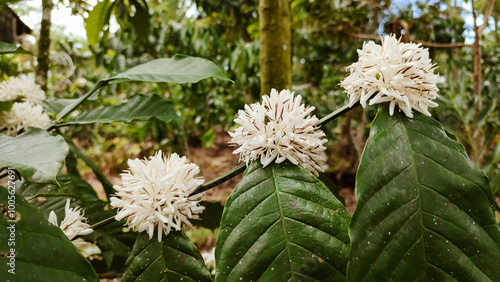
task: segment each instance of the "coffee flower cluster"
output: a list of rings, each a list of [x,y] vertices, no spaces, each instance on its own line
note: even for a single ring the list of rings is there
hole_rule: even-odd
[[[63,220],[58,225],[57,217],[54,211],[50,212],[48,221],[52,224],[59,227],[73,244],[78,247],[87,244],[83,241],[73,240],[76,236],[82,236],[87,235],[93,232],[93,230],[90,225],[86,223],[86,218],[80,212],[80,207],[70,208],[70,200],[68,199],[65,206],[65,216]]]
[[[428,108],[438,106],[431,100],[438,97],[436,84],[439,76],[433,73],[435,68],[430,59],[428,50],[420,47],[420,44],[408,43],[402,43],[393,36],[385,36],[380,46],[372,41],[364,44],[362,50],[358,50],[359,60],[347,68],[351,73],[340,85],[345,88],[348,95],[351,108],[358,100],[364,108],[368,99],[370,105],[380,103],[389,102],[389,113],[393,116],[395,105],[409,117],[413,117],[412,108],[430,117]]]
[[[294,96],[294,93],[287,90],[278,91],[272,88],[270,96],[264,95],[262,104],[258,103],[250,105],[245,105],[245,110],[240,110],[235,122],[241,125],[233,132],[229,132],[232,144],[239,146],[233,153],[240,154],[240,159],[248,163],[260,159],[261,164],[265,167],[274,161],[278,163],[288,160],[295,165],[299,164],[316,175],[323,170],[322,166],[326,160],[324,143],[328,141],[322,137],[326,136],[316,125],[319,119],[310,115],[315,108],[301,104],[302,99],[300,95]]]
[[[203,192],[190,196],[204,181],[196,176],[199,172],[199,167],[191,163],[186,163],[186,158],[173,154],[168,158],[159,150],[154,156],[144,160],[132,159],[128,160],[129,170],[121,174],[122,181],[121,185],[115,185],[116,197],[110,197],[111,207],[120,209],[114,219],[119,220],[126,219],[126,224],[135,231],[141,232],[146,231],[152,239],[156,228],[158,241],[161,241],[163,233],[167,235],[173,229],[180,230],[182,223],[192,227],[189,219],[198,219],[198,214],[202,212],[204,207],[199,205]]]
[[[9,111],[0,111],[0,132],[8,135],[15,136],[22,131],[26,131],[30,126],[43,128],[49,123],[50,119],[46,113],[44,113],[41,104],[45,98],[45,93],[40,87],[31,80],[25,77],[15,78],[12,77],[7,81],[0,83],[0,102],[15,101]]]

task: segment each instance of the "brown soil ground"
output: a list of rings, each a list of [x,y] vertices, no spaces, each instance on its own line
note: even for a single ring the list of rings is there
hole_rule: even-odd
[[[239,156],[232,153],[234,148],[229,146],[230,137],[225,131],[217,130],[217,136],[212,147],[208,148],[193,146],[190,147],[189,153],[185,152],[191,162],[198,164],[201,171],[200,175],[207,181],[214,179],[235,167],[238,163]],[[355,198],[354,194],[352,176],[346,176],[341,173],[332,172],[326,174],[339,189],[339,193],[345,200],[346,207],[350,214],[354,213],[355,203]],[[224,204],[234,188],[243,179],[241,174],[207,191],[204,196],[204,200],[211,201],[218,201]],[[105,200],[105,195],[102,186],[93,173],[90,171],[81,176],[85,179],[95,188],[101,198]],[[111,172],[113,170],[102,170],[113,184],[118,184],[120,180],[119,174]]]
[[[230,136],[225,132],[223,131],[218,133],[213,145],[211,148],[195,147],[190,147],[190,153],[192,161],[200,165],[201,174],[207,182],[218,177],[238,165],[238,155],[232,155],[234,148],[229,146]],[[205,200],[212,201],[217,201],[224,203],[238,183],[242,180],[243,173],[207,191],[204,197]]]
[[[191,147],[190,152],[192,161],[200,165],[201,173],[207,182],[214,179],[238,165],[238,160],[239,156],[232,153],[234,148],[229,146],[230,136],[223,131],[218,133],[213,147],[209,148]],[[234,188],[242,180],[242,174],[239,175],[212,189],[207,191],[203,199],[210,201],[219,201],[224,204]],[[342,180],[338,180],[335,173],[331,173],[326,175],[340,188],[339,193],[345,200],[346,207],[351,215],[354,211],[355,205],[354,187],[350,187],[350,183],[342,183]]]

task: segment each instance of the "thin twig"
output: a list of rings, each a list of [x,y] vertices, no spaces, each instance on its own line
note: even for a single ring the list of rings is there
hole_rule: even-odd
[[[449,43],[438,43],[425,41],[416,39],[411,36],[410,37],[410,41],[417,43],[419,43],[426,47],[441,48],[451,48],[468,47],[472,47],[472,44],[468,44],[463,42]],[[364,39],[369,39],[380,40],[382,35],[356,33],[348,31],[342,31],[346,34],[353,37]]]
[[[339,117],[340,116],[354,108],[360,105],[360,104],[361,103],[357,102],[351,107],[348,106],[350,105],[346,105],[335,111],[324,117],[318,121],[317,125],[319,126],[324,124]]]
[[[204,192],[229,180],[233,178],[246,170],[246,163],[242,163],[237,166],[224,174],[198,187],[190,196],[200,193]]]
[[[364,39],[368,39],[379,40],[381,39],[381,35],[369,34],[357,33],[345,30],[341,31],[348,35],[352,37]]]
[[[112,217],[111,217],[107,218],[90,226],[91,230],[92,228],[95,232],[95,230],[108,225],[116,221],[113,215]],[[72,240],[73,241],[77,239],[82,237],[82,235],[77,235],[79,236],[75,236]]]
[[[88,92],[84,95],[79,98],[77,102],[68,107],[65,107],[62,111],[57,114],[56,121],[62,120],[64,118],[69,114],[77,107],[83,103],[86,100],[100,88],[109,84],[109,80],[101,80]],[[50,124],[45,130],[49,131],[61,126],[57,126],[59,124]]]
[[[47,129],[48,131],[59,128],[72,125],[81,125],[81,123],[74,123],[69,122],[65,123],[61,123],[53,124]]]
[[[437,43],[419,40],[412,37],[409,40],[415,43],[419,43],[426,47],[441,48],[451,48],[468,47],[472,47],[472,44],[468,44],[463,42],[449,43]]]
[[[94,229],[95,230],[102,227],[106,226],[116,221],[114,216],[107,218],[90,226],[90,228]]]
[[[488,5],[485,13],[483,19],[483,24],[479,27],[478,28],[477,32],[481,35],[488,25],[489,23],[489,19],[492,13],[493,8],[494,6],[495,0],[490,0],[488,3]],[[472,7],[473,9],[474,11],[474,7]],[[472,3],[474,3],[473,1]]]

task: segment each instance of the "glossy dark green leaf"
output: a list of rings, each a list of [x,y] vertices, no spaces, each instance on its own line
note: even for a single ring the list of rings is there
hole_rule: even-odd
[[[387,107],[382,107],[373,123],[370,135],[363,153],[356,179],[356,190],[357,206],[350,225],[351,247],[348,281],[500,281],[500,231],[493,212],[493,200],[487,178],[482,171],[471,163],[462,145],[448,136],[441,125],[432,118],[416,113],[412,120],[400,113],[389,116]]]
[[[110,209],[108,203],[100,200],[95,191],[86,181],[75,175],[63,174],[58,174],[57,179],[60,186],[55,184],[27,183],[25,180],[23,183],[17,182],[16,192],[31,202],[47,219],[51,211],[55,212],[58,218],[62,218],[66,215],[64,210],[67,198],[71,198],[71,206],[78,206],[82,208],[89,224],[95,224],[105,219],[112,217],[116,215],[116,209]],[[119,222],[115,221],[96,230],[89,235],[84,236],[85,241],[94,242],[101,250],[103,260],[92,260],[92,266],[100,273],[104,273],[112,270],[122,272],[125,262],[129,255],[138,233],[130,231],[124,231],[124,221]]]
[[[321,173],[319,173],[318,179],[324,183],[329,189],[336,198],[345,206],[345,199],[341,197],[339,192],[340,192],[339,188],[333,183],[331,179],[328,178],[325,174]]]
[[[222,72],[219,67],[209,60],[182,55],[176,55],[172,58],[166,58],[156,59],[129,69],[121,73],[115,75],[108,79],[109,83],[119,83],[129,81],[160,82],[191,83],[195,83],[203,79],[212,77],[231,81]]]
[[[63,138],[59,135],[53,136],[43,129],[31,127],[24,133],[12,138],[0,138],[0,169],[11,167],[16,169],[26,179],[31,182],[43,183],[56,180],[56,176],[61,169],[69,149]]]
[[[167,123],[174,121],[180,124],[180,117],[175,112],[172,102],[155,94],[151,95],[134,95],[130,101],[119,105],[103,105],[93,110],[87,111],[69,120],[67,124],[107,123],[117,121],[125,122],[138,121],[146,121],[154,119],[157,119]]]
[[[33,55],[31,52],[26,50],[19,46],[19,47],[13,44],[8,43],[4,42],[0,42],[0,55],[5,54],[9,54],[13,53],[18,54],[26,54]]]
[[[18,195],[13,195],[4,187],[0,187],[0,207],[2,216],[0,216],[0,250],[0,271],[2,279],[14,281],[99,281],[98,277],[88,261],[68,239],[64,234],[61,229],[49,223],[42,213]],[[14,197],[15,205],[14,217],[18,220],[10,223],[8,196]],[[16,255],[14,259],[15,267],[15,276],[7,272],[12,266],[7,264],[10,260],[9,256],[12,250]],[[15,229],[14,236],[11,238],[11,231]]]
[[[216,281],[344,281],[348,258],[349,239],[347,229],[350,216],[344,207],[324,184],[301,167],[289,163],[273,164],[263,169],[259,162],[254,162],[246,171],[243,179],[228,198],[221,222],[216,248]]]
[[[180,232],[170,232],[167,237],[164,234],[161,244],[155,235],[151,240],[146,233],[141,233],[137,239],[130,256],[126,263],[126,271],[123,276],[122,281],[201,281],[211,281],[211,277],[209,272],[204,263],[202,256],[195,246],[186,235]]]

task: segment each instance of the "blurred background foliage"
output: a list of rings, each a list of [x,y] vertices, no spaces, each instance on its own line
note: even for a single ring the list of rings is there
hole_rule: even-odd
[[[50,58],[49,97],[74,98],[89,90],[99,79],[109,74],[155,58],[170,57],[177,53],[206,58],[218,64],[235,83],[213,80],[187,85],[143,84],[121,84],[106,88],[95,102],[89,102],[87,107],[95,107],[102,103],[117,103],[137,93],[164,95],[173,101],[183,121],[181,126],[166,125],[158,122],[88,126],[66,129],[88,149],[91,157],[110,173],[120,172],[128,157],[147,155],[160,147],[190,156],[190,147],[212,147],[217,137],[235,125],[232,120],[245,103],[252,103],[259,100],[259,37],[257,0],[106,0],[92,6],[85,0],[59,0],[55,4],[71,7],[72,13],[86,19],[87,38],[69,37],[56,27],[52,29],[52,41]],[[316,107],[316,115],[323,116],[345,104],[346,98],[337,84],[346,76],[345,67],[357,60],[357,51],[367,39],[377,40],[380,34],[393,33],[407,41],[448,44],[447,48],[428,48],[441,76],[441,106],[432,113],[465,145],[473,161],[489,175],[496,192],[499,188],[499,117],[497,109],[499,75],[498,64],[499,55],[498,4],[493,9],[493,22],[482,37],[483,82],[481,98],[484,106],[479,114],[474,111],[472,48],[452,45],[470,40],[473,26],[465,20],[473,14],[464,8],[464,1],[425,1],[331,0],[327,1],[291,0],[290,5],[292,13],[293,69],[293,90],[302,95],[308,104]],[[354,175],[374,111],[357,109],[338,121],[328,124],[325,130],[329,137],[330,161],[327,173],[341,187],[353,187]],[[32,72],[36,64],[36,58],[28,56],[2,56],[0,63],[3,77]],[[484,13],[486,1],[475,2],[477,13]],[[10,5],[20,14],[28,12],[21,3]]]

